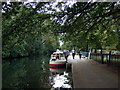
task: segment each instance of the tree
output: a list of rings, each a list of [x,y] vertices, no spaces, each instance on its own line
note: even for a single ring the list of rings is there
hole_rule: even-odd
[[[50,15],[49,15],[45,13],[38,12],[39,9],[47,3],[35,3],[36,4],[36,8],[34,9],[31,5],[31,8],[29,5],[34,3],[30,3],[25,4],[20,2],[21,3],[16,2],[12,2],[8,3],[2,3],[3,10],[2,15],[3,13],[3,19],[2,17],[3,24],[2,29],[3,27],[3,35],[2,37],[4,42],[3,43],[3,58],[6,57],[12,57],[25,56],[32,55],[38,53],[42,53],[46,50],[42,50],[41,51],[42,47],[48,48],[46,47],[55,47],[49,49],[50,51],[53,49],[57,49],[55,48],[59,45],[55,43],[59,42],[57,40],[50,44],[44,43],[44,38],[46,38],[42,36],[46,36],[44,35],[51,33],[49,36],[51,38],[52,38],[54,34],[53,33],[52,35],[51,30],[55,28],[51,28],[51,26],[50,26],[52,22],[50,19]],[[46,42],[50,42],[48,41],[52,39],[47,39]],[[46,52],[48,52],[47,50]],[[39,6],[40,5],[42,6]]]
[[[120,10],[119,5],[115,2],[97,2],[93,3],[89,2],[76,2],[72,7],[68,7],[63,10],[61,14],[55,17],[58,17],[58,20],[55,21],[61,21],[62,17],[66,17],[66,21],[65,19],[64,24],[62,27],[65,29],[59,29],[62,31],[59,31],[66,34],[62,36],[64,37],[64,39],[69,37],[69,41],[70,39],[71,43],[74,43],[78,48],[80,44],[84,46],[88,46],[94,48],[101,48],[103,47],[116,48],[116,46],[119,42],[119,38],[118,34],[119,30],[118,31],[119,25],[120,24],[118,24],[120,16],[119,11]],[[80,46],[81,48],[83,47],[81,46]],[[73,38],[70,38],[71,37]]]

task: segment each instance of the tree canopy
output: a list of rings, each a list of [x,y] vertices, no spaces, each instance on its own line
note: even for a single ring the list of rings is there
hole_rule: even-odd
[[[71,7],[66,7],[64,11],[60,12],[60,15],[56,16],[59,18],[55,21],[62,21],[60,20],[64,17],[66,17],[65,21],[63,21],[64,25],[63,24],[61,31],[59,32],[65,33],[63,36],[63,40],[66,41],[73,43],[73,46],[75,46],[79,48],[83,48],[87,49],[87,47],[94,48],[104,48],[119,49],[120,41],[120,12],[119,14],[120,9],[120,5],[115,2],[93,2],[95,3],[87,2],[77,2]]]
[[[72,49],[74,47],[82,49],[88,50],[88,48],[112,48],[120,50],[120,20],[120,5],[115,2],[72,2],[74,3],[68,2],[16,2],[2,2],[2,23],[3,51],[3,57],[7,57],[11,56],[14,57],[19,56],[23,56],[35,53],[43,53],[50,52],[55,49],[59,47],[59,41],[60,39],[63,43],[62,48],[68,49]]]

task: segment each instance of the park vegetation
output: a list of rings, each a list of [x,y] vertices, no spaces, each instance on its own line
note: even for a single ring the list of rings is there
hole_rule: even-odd
[[[3,58],[15,57],[28,56],[36,54],[41,54],[39,55],[48,54],[60,47],[59,42],[60,40],[64,43],[61,47],[63,49],[71,49],[74,47],[78,49],[82,49],[87,51],[90,48],[104,48],[115,49],[120,50],[120,12],[119,14],[120,9],[120,5],[116,2],[76,2],[72,3],[68,2],[57,2],[59,3],[53,2],[27,2],[29,3],[23,2],[2,2],[2,52]]]

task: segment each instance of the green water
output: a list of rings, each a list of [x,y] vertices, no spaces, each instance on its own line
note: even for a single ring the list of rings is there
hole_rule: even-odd
[[[2,88],[13,88],[17,89],[34,88],[49,88],[49,90],[55,88],[72,88],[72,85],[71,72],[66,72],[66,70],[63,70],[61,74],[61,72],[56,72],[58,71],[60,70],[55,69],[55,70],[52,71],[50,71],[49,62],[50,57],[48,56],[37,57],[35,56],[36,57],[23,58],[19,59],[15,59],[3,60],[2,63],[3,63],[2,66]],[[61,81],[65,84],[63,86],[62,83],[59,83],[58,83],[61,78],[64,81]],[[53,75],[53,71],[54,71],[54,73]],[[60,84],[62,85],[60,87]],[[57,70],[57,71],[55,71],[56,70]]]

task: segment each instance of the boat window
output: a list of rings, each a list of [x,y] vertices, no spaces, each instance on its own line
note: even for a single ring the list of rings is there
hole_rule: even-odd
[[[57,59],[52,59],[52,61],[55,61]]]
[[[65,55],[61,54],[60,53],[60,57],[63,57]]]
[[[56,55],[59,56],[59,54]]]
[[[56,57],[56,54],[52,54],[52,57]]]

